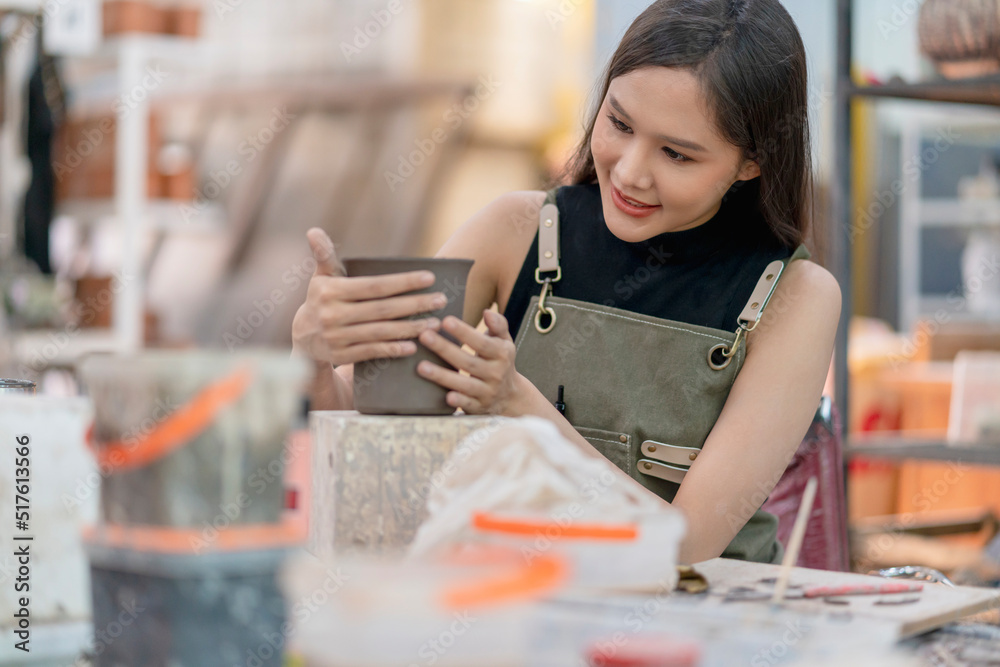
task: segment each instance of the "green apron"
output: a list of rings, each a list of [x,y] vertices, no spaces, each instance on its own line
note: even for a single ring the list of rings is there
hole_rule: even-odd
[[[535,274],[541,293],[531,299],[516,338],[516,368],[546,396],[556,400],[558,385],[565,385],[565,417],[590,444],[635,480],[668,502],[672,501],[691,462],[695,460],[717,420],[746,356],[746,333],[756,325],[788,262],[810,257],[804,245],[799,247],[789,259],[768,264],[733,332],[652,317],[617,308],[553,296],[552,291],[562,277],[559,262],[559,214],[553,189],[539,214],[539,267]],[[747,503],[733,521],[746,522],[721,556],[769,563],[779,563],[784,552],[776,537],[778,518]]]

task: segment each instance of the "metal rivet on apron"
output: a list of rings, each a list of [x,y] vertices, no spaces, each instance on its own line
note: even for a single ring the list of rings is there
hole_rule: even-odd
[[[756,302],[751,305],[752,309],[757,309],[760,303]]]
[[[651,452],[651,453],[656,451],[656,446],[654,445],[649,445],[648,447],[648,451]]]
[[[651,470],[652,468],[652,464],[647,462],[643,464],[643,465],[646,470]]]
[[[733,356],[727,357],[724,355],[729,352],[729,348],[724,344],[720,344],[713,347],[708,354],[708,363],[713,370],[723,370],[728,367],[732,360]],[[723,361],[720,363],[715,360],[715,356],[717,352],[723,353]]]
[[[544,256],[545,256],[546,259],[548,259],[552,258],[553,254],[551,251],[547,251]]]
[[[546,219],[544,223],[545,227],[552,227],[553,223],[553,220],[549,219]]]
[[[696,459],[698,455],[697,453],[693,453],[689,454],[689,460],[693,461],[696,460]]]
[[[627,436],[623,434],[619,438],[622,443],[626,443],[628,440]]]
[[[774,278],[774,274],[769,274],[766,278],[766,280],[770,281],[771,280]]]

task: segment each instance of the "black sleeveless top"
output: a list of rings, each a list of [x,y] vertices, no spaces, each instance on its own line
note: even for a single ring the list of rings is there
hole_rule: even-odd
[[[564,186],[557,191],[557,205],[560,212],[560,249],[561,281],[553,284],[553,296],[609,306],[650,316],[735,332],[737,320],[768,263],[790,257],[795,249],[784,246],[773,236],[751,199],[754,189],[735,190],[726,195],[716,216],[694,229],[664,233],[642,242],[628,243],[614,236],[605,224],[599,184]],[[515,339],[532,297],[542,292],[534,276],[538,263],[538,233],[526,256],[504,313]]]

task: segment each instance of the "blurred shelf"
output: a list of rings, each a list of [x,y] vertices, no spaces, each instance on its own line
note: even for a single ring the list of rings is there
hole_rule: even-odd
[[[847,87],[847,95],[857,98],[883,98],[984,105],[1000,106],[1000,76],[994,75],[988,77],[960,80],[946,80],[916,83],[893,83],[881,85],[860,86],[852,84]]]
[[[0,11],[17,11],[34,13],[40,10],[46,0],[0,0]]]
[[[209,54],[210,50],[207,43],[200,38],[196,38],[165,34],[148,34],[136,33],[116,35],[104,38],[95,53],[81,58],[109,60],[118,58],[124,48],[141,48],[147,58],[158,60],[189,61],[195,62]]]
[[[939,438],[935,439],[908,436],[903,434],[896,435],[855,437],[851,438],[845,451],[845,458],[866,457],[892,460],[897,461],[910,459],[1000,466],[1000,443],[955,445],[951,445]]]
[[[226,219],[224,207],[215,202],[203,202],[159,199],[148,201],[148,222],[151,229],[170,232],[209,233],[217,233],[224,231]],[[57,207],[57,214],[73,218],[84,224],[95,224],[103,220],[114,219],[116,215],[115,201],[111,199],[76,199],[62,202]]]
[[[932,198],[920,200],[920,222],[921,226],[954,227],[1000,226],[1000,199],[968,200],[941,198]]]
[[[71,367],[86,354],[121,352],[121,346],[112,329],[85,329],[70,327],[60,329],[42,330],[33,330],[12,334],[12,351],[15,362],[36,369],[40,367]]]

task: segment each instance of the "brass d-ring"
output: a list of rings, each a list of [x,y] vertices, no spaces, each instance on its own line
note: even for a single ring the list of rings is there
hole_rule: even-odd
[[[546,334],[551,331],[556,324],[556,311],[545,305],[545,301],[552,292],[552,280],[547,277],[542,285],[542,294],[538,299],[538,309],[535,313],[535,330],[541,334]],[[542,315],[548,315],[551,319],[547,327],[542,327]]]
[[[727,354],[730,349],[724,344],[719,344],[710,349],[708,356],[708,363],[713,370],[723,370],[729,366],[733,357]],[[720,351],[722,352],[724,360],[721,364],[715,362],[714,357],[715,353]]]
[[[540,308],[535,315],[535,327],[538,332],[542,334],[547,334],[553,329],[556,321],[556,312],[551,308],[545,308],[544,310]],[[541,324],[541,319],[543,315],[548,315],[551,319],[550,324],[544,328]]]
[[[547,334],[553,329],[556,322],[556,314],[554,310],[546,305],[546,300],[551,291],[551,280],[547,278],[544,281],[543,288],[538,305],[534,320],[536,330],[542,334]],[[544,327],[541,324],[541,317],[546,314],[551,318],[548,326]]]

